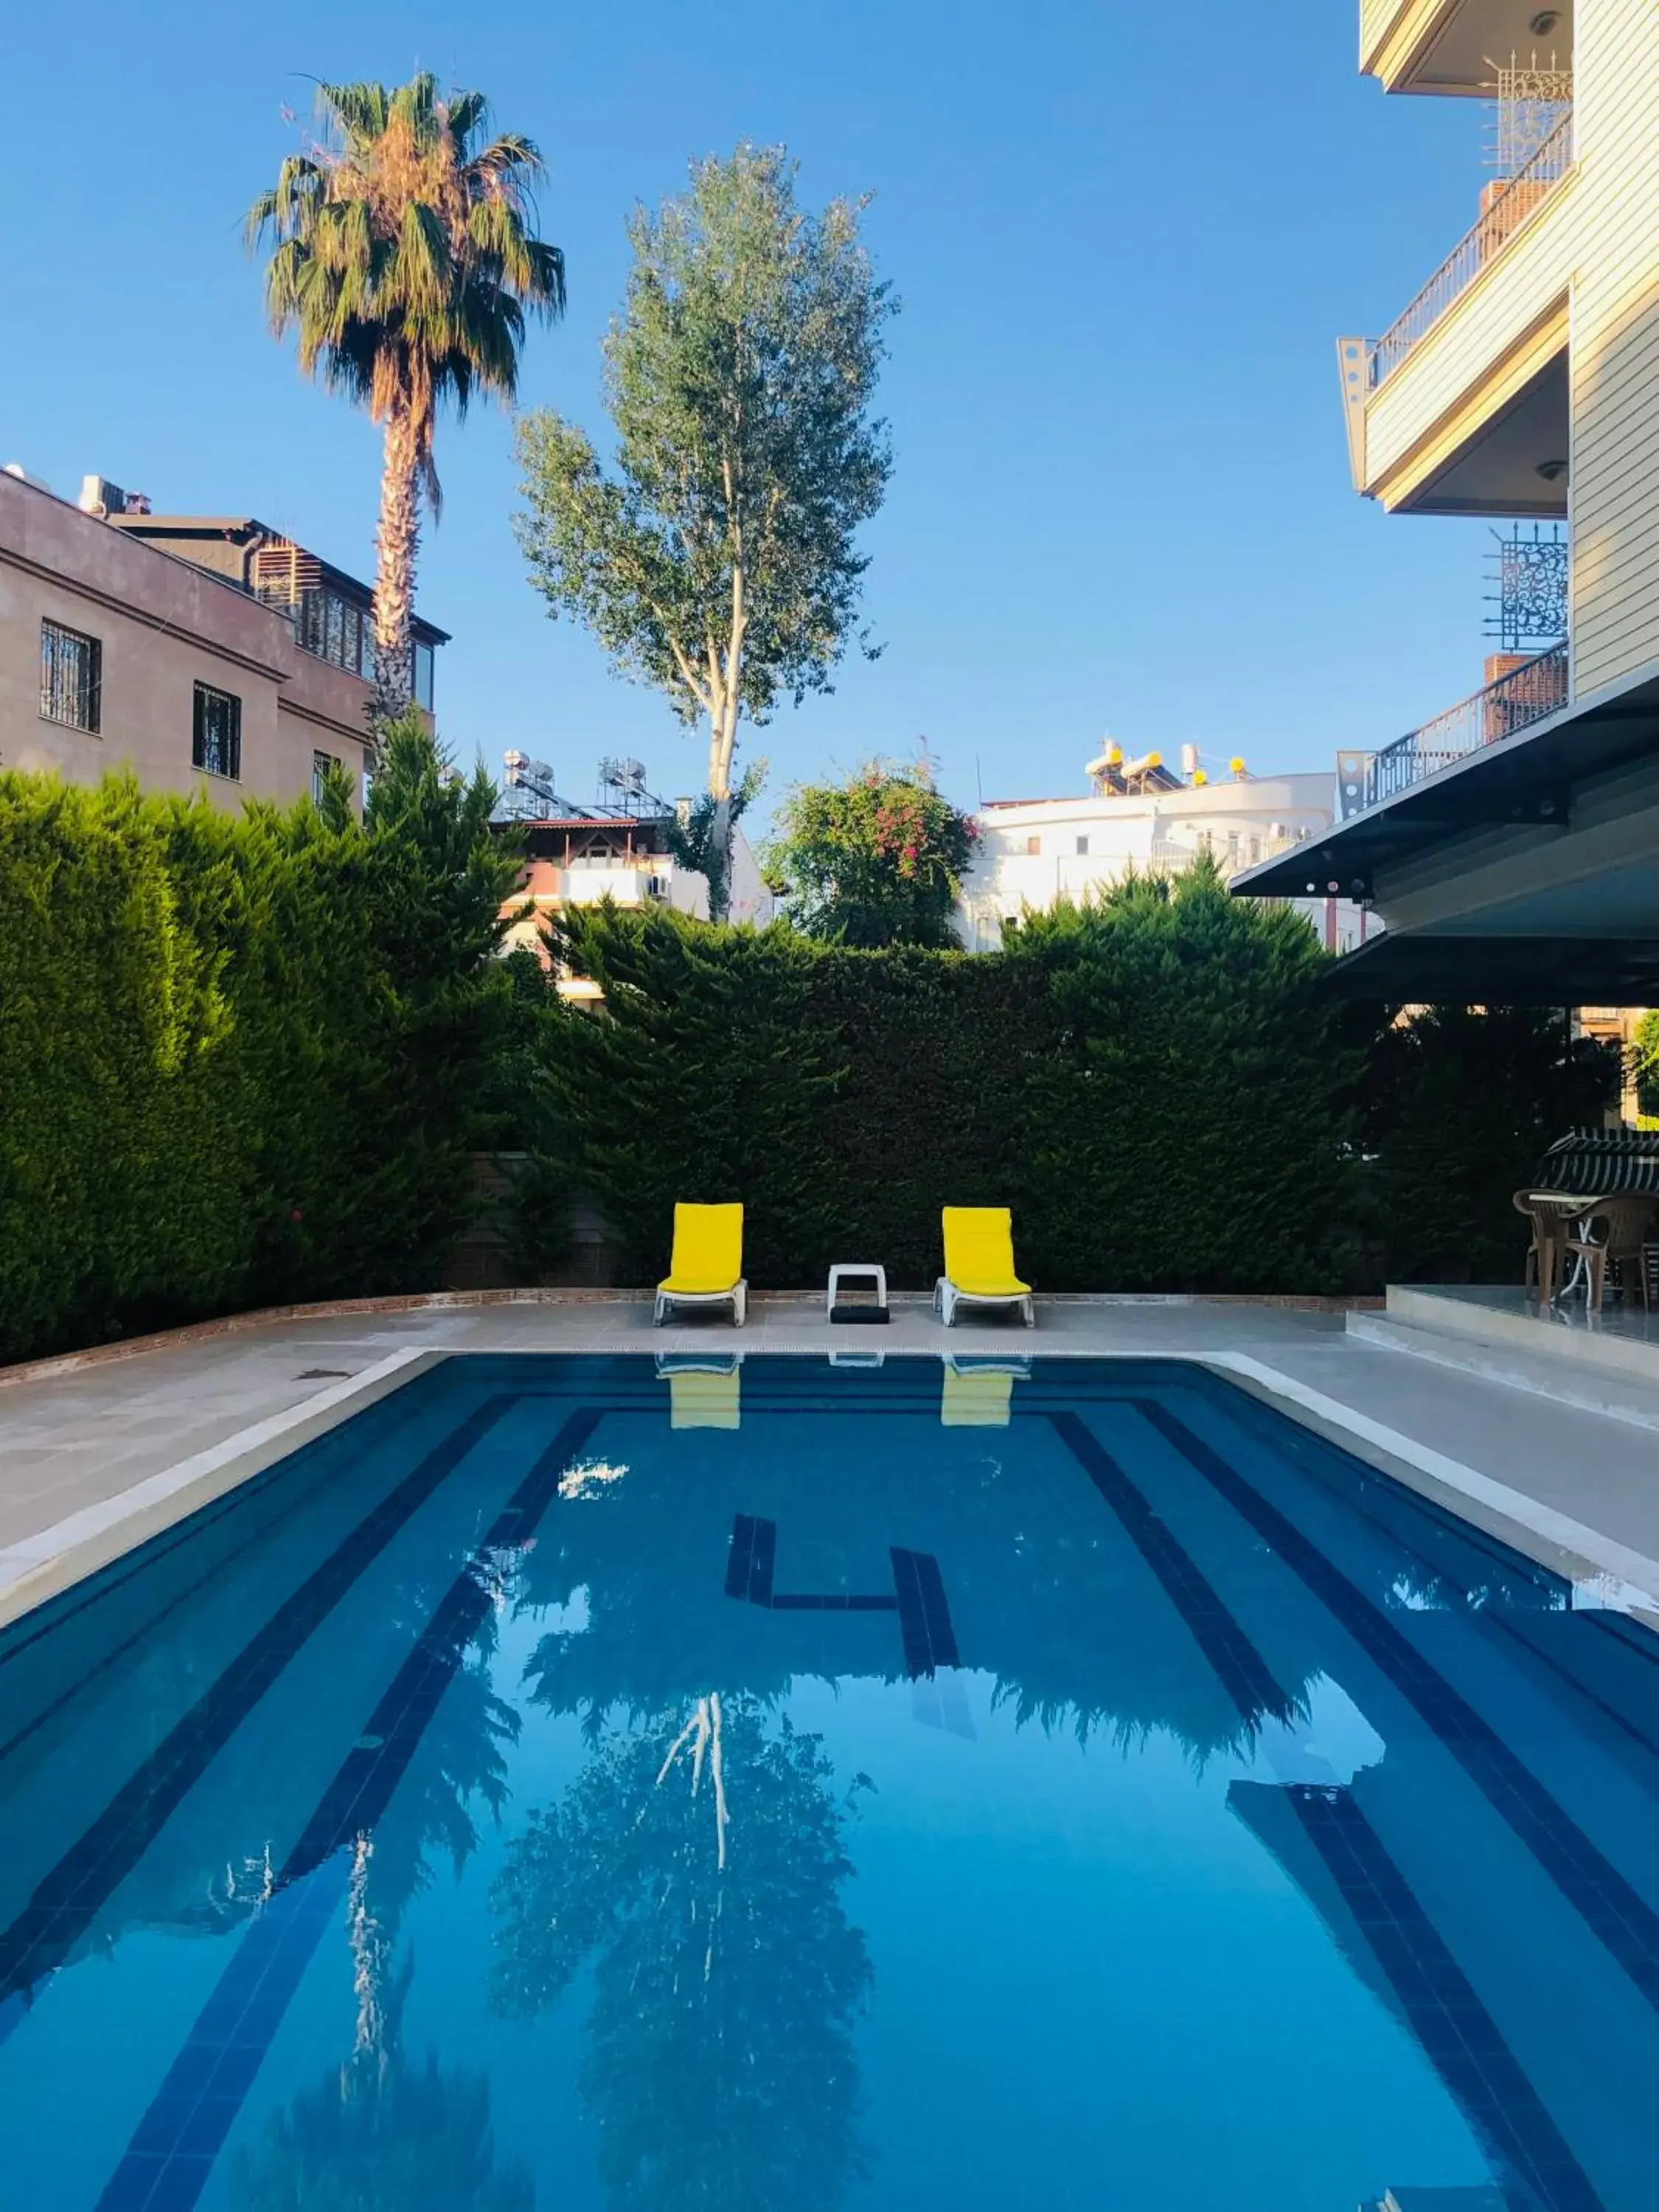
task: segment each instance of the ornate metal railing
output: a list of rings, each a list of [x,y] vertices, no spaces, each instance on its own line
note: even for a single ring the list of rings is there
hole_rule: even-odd
[[[1498,743],[1560,708],[1567,700],[1568,647],[1562,643],[1522,664],[1415,731],[1372,756],[1359,780],[1343,775],[1343,815],[1357,814],[1379,805],[1488,744]]]
[[[1477,222],[1385,334],[1369,346],[1367,360],[1367,390],[1375,391],[1443,315],[1493,257],[1520,230],[1572,164],[1573,153],[1572,117],[1570,111],[1529,159],[1489,203]]]

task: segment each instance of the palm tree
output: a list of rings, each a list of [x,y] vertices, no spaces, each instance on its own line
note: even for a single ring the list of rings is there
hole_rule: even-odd
[[[442,495],[432,455],[436,413],[447,398],[463,416],[474,391],[512,399],[528,309],[551,321],[564,309],[563,253],[533,234],[531,191],[544,168],[536,145],[515,133],[483,143],[490,115],[482,94],[459,90],[442,99],[430,72],[392,90],[374,82],[319,87],[321,141],[284,160],[275,186],[255,201],[244,226],[250,250],[270,237],[265,299],[275,333],[295,331],[301,368],[362,404],[384,430],[385,451],[377,548],[374,727],[377,732],[410,706],[414,572],[422,493],[436,517]]]

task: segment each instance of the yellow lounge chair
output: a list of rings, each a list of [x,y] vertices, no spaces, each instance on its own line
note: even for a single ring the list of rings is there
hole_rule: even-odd
[[[1018,1304],[1028,1328],[1036,1326],[1031,1287],[1015,1275],[1012,1239],[1012,1217],[1009,1208],[945,1206],[942,1211],[945,1271],[936,1284],[933,1302],[946,1327],[953,1326],[958,1304]]]
[[[734,1326],[741,1327],[745,1320],[747,1285],[742,1274],[743,1206],[739,1203],[710,1205],[677,1203],[671,1273],[657,1288],[653,1323],[660,1327],[672,1304],[702,1305],[732,1304]]]

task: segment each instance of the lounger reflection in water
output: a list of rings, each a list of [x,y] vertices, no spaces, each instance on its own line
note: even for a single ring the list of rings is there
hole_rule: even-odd
[[[741,1423],[741,1354],[710,1355],[686,1354],[658,1354],[655,1369],[659,1378],[667,1380],[670,1395],[671,1427],[674,1430],[704,1429],[739,1430]]]
[[[1013,1358],[979,1358],[947,1356],[943,1362],[943,1385],[940,1415],[941,1425],[947,1427],[1007,1427],[1012,1416],[1014,1381],[1030,1381],[1030,1361]]]

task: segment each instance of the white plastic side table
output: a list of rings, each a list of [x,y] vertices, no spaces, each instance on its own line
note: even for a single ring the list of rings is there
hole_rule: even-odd
[[[843,1278],[873,1279],[876,1286],[878,1308],[884,1312],[887,1311],[888,1299],[884,1267],[876,1263],[844,1262],[833,1264],[830,1268],[826,1299],[826,1314],[832,1316],[836,1304],[839,1284]]]

